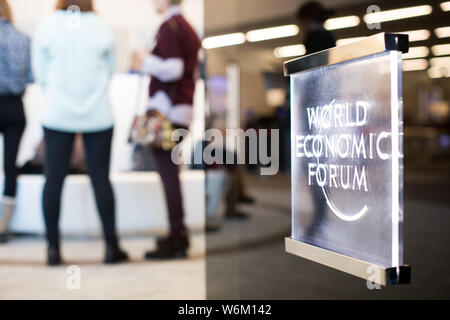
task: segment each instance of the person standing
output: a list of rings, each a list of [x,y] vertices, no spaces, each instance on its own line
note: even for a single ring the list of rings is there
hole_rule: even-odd
[[[148,105],[148,115],[159,113],[169,120],[174,128],[188,129],[192,120],[192,110],[195,87],[195,76],[198,66],[198,55],[201,45],[199,38],[191,26],[181,14],[180,5],[183,0],[153,0],[157,13],[164,15],[164,20],[156,36],[154,48],[150,54],[145,53],[138,57],[137,68],[142,74],[151,75],[150,94]],[[184,221],[184,213],[178,167],[171,159],[171,151],[155,148],[154,153],[157,165],[157,169],[162,179],[170,221],[170,236],[159,240],[157,250],[145,253],[145,259],[167,259],[187,256],[187,250],[189,246],[188,234]]]
[[[333,15],[333,10],[325,8],[318,2],[308,2],[300,7],[297,14],[300,24],[301,29],[304,34],[304,43],[306,50],[306,54],[312,54],[324,50],[329,49],[336,46],[336,42],[332,33],[324,28],[325,21]],[[313,204],[313,217],[306,228],[305,235],[306,239],[313,239],[320,230],[320,225],[326,216],[326,203],[323,198],[323,194],[321,188],[314,184],[311,189]],[[306,90],[302,95],[302,104],[307,105],[314,103],[313,99],[315,96],[311,90]],[[320,88],[321,84],[316,79],[312,79],[309,88]],[[332,96],[332,92],[335,88],[329,88],[329,95]],[[308,126],[304,122],[303,126]]]
[[[12,15],[11,10],[6,0],[0,0],[0,131],[3,135],[4,141],[4,174],[5,178],[4,185],[3,196],[0,200],[0,243],[7,242],[8,238],[7,231],[15,206],[17,178],[18,171],[16,165],[17,156],[21,139],[24,131],[26,122],[22,97],[25,91],[27,84],[33,81],[31,69],[30,48],[30,42],[29,38],[17,30],[12,24]]]
[[[304,43],[306,50],[306,54],[310,54],[331,48],[336,46],[336,41],[332,33],[324,28],[324,22],[334,14],[333,10],[324,8],[319,2],[307,2],[299,8],[297,15],[304,38]]]
[[[93,186],[98,210],[100,214],[106,246],[106,252],[104,262],[108,264],[117,263],[128,259],[127,254],[120,249],[115,222],[115,199],[109,176],[111,150],[114,122],[108,94],[110,80],[114,71],[114,39],[112,33],[99,19],[93,11],[92,0],[60,0],[57,6],[57,10],[42,22],[37,31],[33,47],[33,63],[36,79],[44,89],[47,99],[43,121],[45,146],[45,185],[43,195],[43,207],[48,245],[48,264],[52,266],[61,264],[60,245],[60,238],[58,225],[60,213],[61,192],[64,180],[69,171],[71,156],[75,135],[82,132],[84,142],[88,172]]]

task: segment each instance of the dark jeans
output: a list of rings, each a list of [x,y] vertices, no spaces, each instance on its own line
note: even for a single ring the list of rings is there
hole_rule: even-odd
[[[178,236],[186,234],[186,229],[184,223],[184,214],[180,180],[178,166],[174,164],[171,158],[171,151],[164,151],[160,149],[154,149],[154,154],[157,164],[157,169],[161,177],[163,183],[170,223],[170,231],[172,236]]]
[[[21,96],[0,96],[0,133],[2,133],[4,138],[4,171],[5,177],[4,192],[4,196],[15,197],[16,193],[17,178],[18,172],[16,165],[17,156],[21,139],[24,131],[26,122],[25,118],[24,109]]]
[[[58,244],[59,242],[59,232],[58,227],[60,212],[61,193],[64,180],[70,169],[70,162],[75,134],[56,131],[44,128],[44,133],[46,153],[45,169],[46,181],[43,196],[43,206],[48,242]],[[113,128],[105,131],[83,134],[88,171],[94,190],[97,207],[100,214],[101,220],[106,241],[116,241],[115,208],[115,202],[113,190],[109,178],[109,174],[112,134],[113,136]]]

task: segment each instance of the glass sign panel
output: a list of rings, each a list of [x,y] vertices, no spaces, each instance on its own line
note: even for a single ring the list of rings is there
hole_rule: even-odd
[[[386,51],[374,55],[291,75],[292,119],[292,239],[385,267],[402,266],[402,178],[402,157],[401,152],[402,130],[401,53],[397,51]]]

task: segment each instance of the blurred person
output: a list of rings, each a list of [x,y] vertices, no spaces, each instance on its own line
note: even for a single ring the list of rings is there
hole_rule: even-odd
[[[132,159],[133,165],[133,171],[143,172],[156,171],[156,161],[152,149],[142,145],[136,144],[133,149]]]
[[[306,54],[312,54],[324,50],[329,49],[336,46],[336,42],[333,34],[324,28],[324,22],[334,14],[333,10],[327,9],[317,2],[309,2],[300,7],[297,15],[302,29],[304,33],[304,43],[306,50]],[[320,224],[326,213],[326,203],[323,199],[322,189],[316,185],[310,187],[313,200],[314,211],[310,221],[304,223],[306,231],[305,235],[307,239],[313,239],[320,229]],[[313,102],[314,94],[313,92],[303,92],[303,104],[308,105]],[[320,84],[315,80],[313,78],[314,84],[311,85],[312,88],[319,88]],[[329,88],[331,94],[331,92],[336,88]]]
[[[205,231],[210,232],[221,230],[223,217],[226,211],[226,196],[230,186],[229,175],[226,169],[218,167],[212,169],[206,168],[205,173],[206,173],[205,184],[205,208],[206,212],[205,227]]]
[[[215,162],[208,164],[204,162],[200,165],[197,164],[190,166],[194,169],[203,169],[206,173],[206,179],[205,183],[206,187],[206,231],[215,231],[220,229],[223,217],[230,219],[239,219],[244,220],[250,218],[248,214],[241,212],[238,208],[239,203],[245,203],[249,204],[254,203],[254,200],[246,195],[243,180],[243,171],[242,166]],[[206,147],[212,147],[217,143],[216,141],[208,142],[203,141],[197,144],[195,152],[199,152],[203,153]],[[233,156],[237,163],[237,154],[229,152],[227,149],[222,147],[221,153],[225,158]],[[216,157],[216,149],[210,153],[212,157]],[[194,163],[194,151],[192,157],[192,163]],[[224,130],[221,130],[224,135]]]
[[[238,207],[240,186],[239,181],[239,174],[237,166],[215,163],[208,164],[204,163],[191,165],[191,169],[204,170],[206,174],[205,183],[205,208],[206,212],[205,229],[208,233],[220,230],[222,226],[222,221],[224,217],[231,219],[245,219],[250,217],[246,213],[239,212]],[[198,143],[195,150],[192,155],[192,163],[194,163],[194,155],[197,151],[203,153],[205,148],[213,146],[217,141],[213,141],[208,143],[203,141]],[[222,154],[226,154],[227,150],[223,147]],[[211,156],[216,156],[216,152],[212,150]]]
[[[6,233],[15,207],[16,202],[17,170],[16,163],[19,146],[25,127],[26,122],[22,97],[25,91],[27,84],[33,81],[31,69],[30,48],[30,42],[29,38],[17,30],[12,24],[12,15],[11,10],[6,0],[0,0],[0,133],[3,134],[4,142],[4,174],[5,178],[4,185],[3,196],[0,200],[0,243],[8,241],[8,237]]]
[[[164,117],[176,128],[188,129],[192,120],[192,109],[196,78],[198,71],[198,56],[201,45],[200,40],[192,27],[181,14],[180,4],[183,0],[152,0],[158,14],[164,15],[164,20],[156,36],[155,46],[149,55],[148,52],[137,54],[134,64],[134,69],[152,77],[150,88],[150,95],[147,114],[151,116],[158,114]],[[171,151],[158,148],[154,148],[153,152],[156,160],[157,168],[163,183],[169,216],[170,228],[170,236],[157,240],[157,250],[145,253],[145,259],[167,259],[181,257],[186,257],[189,244],[188,233],[184,221],[184,212],[178,166],[172,162]]]
[[[251,218],[249,214],[242,212],[238,209],[238,203],[252,204],[254,203],[254,199],[246,194],[244,183],[244,171],[241,165],[226,165],[229,173],[230,187],[226,195],[226,212],[225,217],[228,219],[246,219]]]
[[[237,172],[234,174],[237,176],[238,196],[238,202],[246,204],[253,204],[255,203],[255,199],[247,194],[247,186],[245,182],[245,174],[243,166],[238,166],[236,169]]]
[[[303,40],[306,50],[306,54],[310,54],[331,48],[336,46],[336,41],[333,35],[329,31],[324,28],[324,22],[334,14],[334,10],[327,9],[317,2],[308,2],[300,7],[298,11],[297,16],[300,22],[300,27],[303,33],[304,41]]]
[[[59,224],[61,194],[64,180],[69,171],[72,151],[76,133],[82,133],[86,155],[87,169],[94,189],[95,197],[102,224],[106,247],[106,252],[104,262],[108,264],[117,263],[128,259],[127,254],[120,249],[116,230],[114,193],[109,178],[110,159],[114,122],[108,94],[109,83],[114,71],[114,40],[112,32],[102,23],[93,11],[92,0],[63,0],[58,2],[57,10],[43,21],[37,31],[33,47],[33,63],[36,79],[44,89],[47,99],[43,121],[45,145],[45,174],[46,180],[43,195],[43,207],[48,243],[48,265],[61,265]],[[76,6],[81,10],[76,17],[67,10],[71,10]]]

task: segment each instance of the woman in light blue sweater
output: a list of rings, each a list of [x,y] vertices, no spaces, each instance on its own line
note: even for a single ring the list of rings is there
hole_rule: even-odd
[[[44,89],[46,96],[46,103],[43,121],[46,150],[46,161],[45,170],[46,180],[43,197],[43,208],[48,240],[48,265],[61,265],[59,232],[58,226],[62,185],[68,172],[75,134],[83,133],[88,170],[94,190],[98,209],[101,218],[106,244],[105,263],[116,263],[127,259],[127,254],[119,248],[115,222],[115,202],[113,190],[109,178],[110,157],[114,123],[108,95],[109,83],[114,71],[114,41],[112,33],[99,19],[93,11],[92,0],[61,0],[58,4],[58,10],[45,19],[37,30],[33,46],[33,66],[36,79]]]

